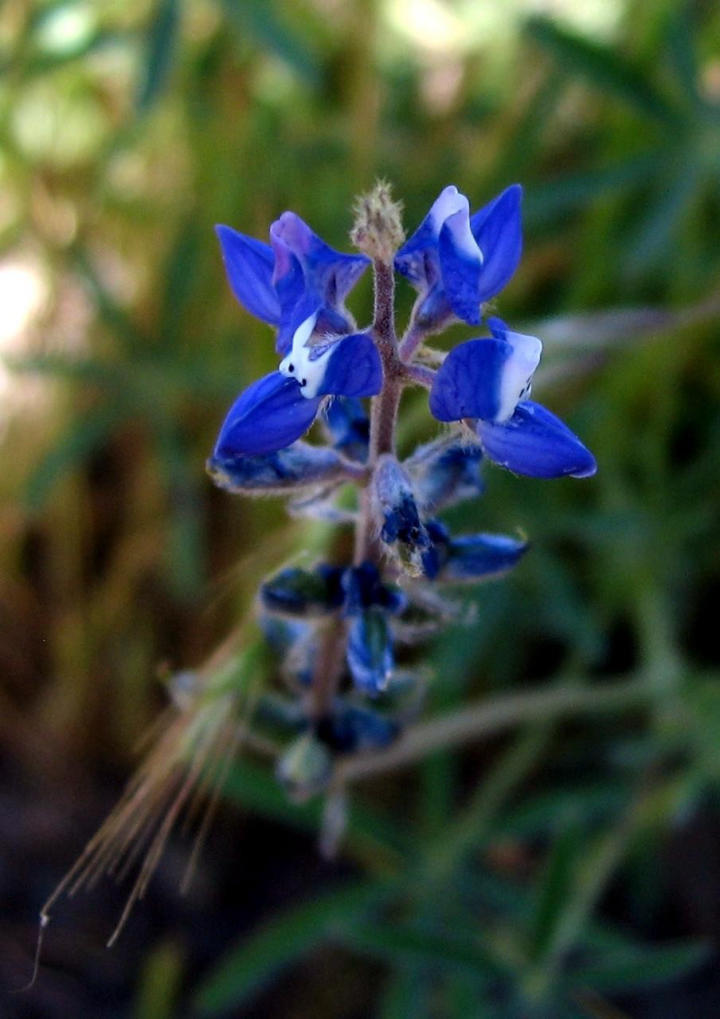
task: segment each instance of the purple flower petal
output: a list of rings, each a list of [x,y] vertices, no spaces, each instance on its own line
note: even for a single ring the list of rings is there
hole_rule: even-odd
[[[273,251],[268,245],[240,233],[224,225],[218,225],[216,229],[229,282],[235,296],[248,311],[262,320],[274,325],[279,324],[281,312],[280,303],[272,283],[274,260]]]
[[[431,412],[439,421],[452,421],[467,418],[494,418],[500,404],[500,390],[503,370],[512,353],[511,347],[505,341],[487,338],[471,340],[461,344],[452,349],[436,374],[430,394],[429,404]]]
[[[485,533],[460,537],[449,542],[444,563],[438,573],[436,579],[443,582],[464,581],[476,581],[505,572],[514,567],[529,547],[526,542],[503,535]]]
[[[274,280],[277,285],[291,270],[291,257],[295,258],[302,269],[306,288],[319,296],[322,302],[332,308],[336,308],[354,285],[371,262],[365,255],[348,255],[337,251],[328,245],[295,213],[285,212],[271,225],[270,232],[271,244],[276,256],[276,263]]]
[[[367,334],[360,333],[347,336],[334,344],[328,357],[326,370],[317,395],[334,395],[350,397],[366,397],[378,394],[382,387],[383,377],[381,361],[375,344]]]
[[[446,421],[474,418],[498,421],[506,420],[511,417],[519,400],[528,390],[530,381],[540,359],[542,345],[537,338],[507,331],[503,337],[471,340],[452,348],[436,375],[430,395],[430,410],[437,419]]]
[[[469,214],[465,208],[447,218],[442,228],[438,240],[438,248],[443,286],[448,302],[456,316],[467,323],[477,325],[481,322],[480,305],[480,281],[484,270],[483,256],[471,232]]]
[[[522,249],[521,207],[522,191],[521,185],[515,184],[506,189],[490,203],[471,217],[470,223],[473,236],[483,256],[483,265],[478,288],[478,301],[483,302],[500,292],[513,275],[518,264]]]
[[[346,660],[355,685],[363,692],[373,697],[386,689],[394,667],[392,637],[386,613],[374,605],[353,618],[349,626],[346,650]]]
[[[444,189],[433,204],[429,212],[416,231],[400,249],[395,258],[395,269],[407,278],[417,290],[431,287],[439,280],[438,239],[443,225],[448,217],[463,210],[468,214],[469,206],[467,199],[458,190],[455,186],[451,185]]]
[[[221,428],[213,455],[223,458],[242,456],[253,456],[276,451],[287,447],[304,434],[313,422],[321,402],[320,398],[308,399],[304,398],[295,379],[287,378],[278,372],[274,372],[251,384],[234,402]]]
[[[520,402],[509,421],[498,423],[479,419],[476,424],[476,432],[484,452],[489,459],[517,474],[540,478],[553,478],[567,476],[581,478],[593,475],[597,468],[595,458],[574,433],[558,418],[543,406],[532,401]]]

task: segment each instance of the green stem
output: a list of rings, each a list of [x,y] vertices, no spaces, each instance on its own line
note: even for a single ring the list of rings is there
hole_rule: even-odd
[[[589,687],[566,683],[555,688],[509,695],[462,708],[410,729],[387,750],[351,759],[339,766],[338,771],[346,782],[357,781],[412,764],[432,752],[445,747],[461,745],[527,722],[547,721],[565,716],[591,715],[624,710],[649,703],[655,692],[644,679],[633,679]]]

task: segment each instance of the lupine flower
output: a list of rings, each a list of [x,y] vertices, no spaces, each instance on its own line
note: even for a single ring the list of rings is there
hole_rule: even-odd
[[[253,315],[278,328],[276,350],[283,355],[289,352],[297,329],[311,317],[316,332],[322,336],[339,336],[353,331],[355,323],[342,302],[370,263],[366,256],[343,254],[330,247],[296,214],[286,211],[270,227],[270,246],[224,225],[216,227],[231,288],[239,302]]]
[[[281,363],[279,371],[273,372],[252,384],[239,396],[231,407],[221,428],[213,455],[222,460],[270,453],[289,446],[311,427],[325,396],[363,397],[378,394],[382,385],[382,369],[377,349],[368,335],[361,333],[347,336],[328,343],[307,348],[296,339],[292,351]],[[297,333],[308,336],[311,328],[307,323]]]
[[[220,225],[218,232],[231,289],[246,309],[277,330],[278,369],[251,384],[232,404],[219,433],[207,470],[219,487],[245,495],[294,495],[289,511],[319,513],[355,528],[352,564],[283,569],[262,583],[256,604],[286,695],[255,687],[268,662],[253,643],[245,652],[223,648],[200,676],[182,672],[173,688],[180,716],[167,730],[128,789],[125,798],[41,912],[41,930],[48,923],[48,908],[64,889],[133,858],[146,840],[149,849],[119,926],[154,870],[168,831],[183,808],[194,811],[193,784],[222,774],[240,736],[250,744],[258,726],[292,737],[276,754],[276,776],[292,796],[303,798],[332,788],[337,757],[383,749],[418,715],[423,693],[422,667],[417,674],[396,671],[395,648],[436,634],[458,612],[434,585],[485,580],[517,565],[529,546],[517,537],[483,533],[454,536],[436,513],[483,490],[481,466],[487,458],[519,474],[542,478],[591,475],[597,469],[592,454],[558,418],[529,398],[531,381],[543,350],[539,339],[513,332],[498,319],[489,319],[490,337],[469,340],[452,349],[436,372],[413,359],[423,339],[457,319],[478,326],[488,300],[498,294],[514,273],[521,252],[520,187],[514,184],[471,217],[467,199],[452,186],[444,189],[417,230],[405,244],[399,208],[383,183],[358,202],[352,239],[364,255],[345,255],[329,247],[294,213],[286,212],[271,226],[269,245]],[[454,431],[418,448],[401,465],[395,454],[395,421],[404,385],[429,385],[431,413],[442,422],[466,422],[473,439]],[[375,263],[374,322],[359,332],[343,301],[371,260]],[[420,292],[407,331],[399,342],[394,331],[392,264]],[[342,829],[345,801],[335,788],[325,812],[325,845],[334,845]],[[322,411],[328,445],[312,445],[300,440]],[[354,503],[337,494],[347,481],[364,486]],[[256,748],[275,753],[275,741],[261,736]],[[359,399],[376,396],[369,418]]]
[[[373,473],[372,495],[376,505],[375,511],[381,525],[380,539],[397,552],[407,571],[414,575],[422,573],[421,554],[429,546],[430,542],[419,513],[411,480],[394,456],[387,454],[380,458]]]
[[[493,337],[469,340],[452,349],[438,371],[430,393],[430,409],[435,417],[446,422],[470,419],[484,454],[494,462],[518,474],[541,478],[552,478],[564,476],[587,477],[595,473],[597,465],[592,454],[562,421],[541,405],[524,398],[529,395],[532,377],[540,359],[543,344],[537,338],[513,332],[499,319],[493,318],[488,321]]]
[[[261,586],[260,593],[261,603],[266,610],[294,616],[307,617],[332,613],[342,606],[344,599],[344,592],[342,586],[342,568],[321,564],[311,571],[295,568],[290,568],[283,570]]]
[[[479,446],[461,442],[454,436],[444,437],[417,448],[404,464],[412,479],[418,506],[426,513],[435,513],[462,500],[482,494],[485,488],[481,473],[483,454]]]
[[[349,753],[386,747],[396,738],[400,731],[400,727],[397,721],[372,709],[351,703],[346,698],[338,697],[333,703],[331,712],[319,721],[317,728],[318,737],[333,750],[340,753]]]
[[[231,452],[226,456],[215,453],[207,462],[207,470],[216,485],[228,491],[247,495],[296,494],[306,488],[313,488],[320,484],[331,484],[348,477],[348,466],[334,450],[298,441],[291,446],[271,453],[248,456],[236,456]]]
[[[353,333],[354,321],[343,305],[345,297],[370,262],[365,255],[345,255],[328,246],[293,212],[285,212],[270,228],[270,246],[222,225],[217,230],[229,281],[236,298],[253,314],[277,328],[276,348],[283,356],[278,370],[253,383],[234,402],[221,429],[213,456],[221,461],[270,453],[290,446],[310,428],[325,396],[364,397],[378,394],[382,386],[382,366],[373,340],[365,333]]]
[[[481,323],[481,305],[499,293],[513,275],[519,261],[522,245],[520,210],[522,188],[513,184],[481,210],[470,216],[468,199],[453,186],[444,188],[421,224],[396,255],[395,267],[420,293],[415,314],[415,322],[427,331],[438,331],[454,317],[473,325]]]
[[[423,555],[423,565],[427,576],[434,581],[451,583],[466,582],[476,582],[501,575],[516,565],[529,548],[527,542],[505,535],[483,533],[452,538],[447,528],[439,520],[429,520],[426,526],[432,545]]]
[[[343,580],[346,596],[345,611],[350,620],[347,637],[346,658],[348,667],[354,682],[358,689],[371,696],[375,696],[387,688],[394,668],[393,639],[388,616],[403,611],[406,601],[402,593],[382,583],[378,569],[374,564],[367,562],[360,566],[346,570]]]

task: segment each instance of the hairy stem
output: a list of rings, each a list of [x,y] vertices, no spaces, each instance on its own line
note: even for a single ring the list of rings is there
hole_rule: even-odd
[[[399,358],[394,323],[394,276],[392,264],[376,257],[373,262],[374,274],[374,312],[371,333],[380,355],[383,371],[383,387],[379,395],[372,399],[367,476],[371,477],[373,469],[380,455],[395,450],[395,423],[406,370]],[[311,709],[312,717],[317,720],[327,712],[336,693],[343,673],[346,641],[346,627],[340,619],[334,619],[326,626],[321,638],[312,686]],[[379,561],[380,552],[376,546],[369,486],[360,491],[359,513],[355,533],[354,564],[358,565],[366,560]]]
[[[373,398],[371,405],[368,470],[371,475],[379,457],[385,453],[395,453],[395,425],[406,369],[399,358],[397,339],[394,327],[394,276],[392,264],[375,258],[373,265],[374,269],[374,312],[372,335],[381,358],[383,373],[383,388],[379,395]],[[368,559],[375,561],[380,557],[375,545],[371,501],[368,487],[360,495],[360,512],[356,529],[354,561],[356,565]]]

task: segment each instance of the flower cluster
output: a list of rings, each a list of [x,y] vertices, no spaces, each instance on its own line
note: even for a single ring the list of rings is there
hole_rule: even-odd
[[[514,331],[499,318],[486,315],[487,305],[513,276],[521,255],[521,188],[514,184],[473,215],[467,199],[452,186],[445,188],[413,235],[404,242],[397,208],[384,184],[359,202],[353,238],[363,254],[344,254],[328,246],[293,212],[285,212],[271,227],[267,244],[220,225],[218,233],[230,286],[243,307],[276,329],[277,370],[250,385],[233,403],[222,426],[208,468],[216,483],[236,493],[292,495],[294,511],[323,515],[355,526],[355,551],[352,563],[285,569],[262,584],[260,603],[266,632],[282,650],[281,670],[292,692],[279,713],[297,732],[277,771],[289,789],[301,795],[324,787],[337,755],[388,745],[408,719],[408,704],[419,706],[418,682],[396,666],[396,648],[446,621],[449,603],[435,590],[439,585],[478,581],[504,573],[520,560],[528,545],[516,537],[484,533],[453,536],[438,514],[452,504],[483,492],[483,465],[487,459],[517,474],[539,478],[588,477],[596,471],[595,459],[574,433],[548,409],[529,398],[542,350],[540,339]],[[403,388],[413,385],[429,389],[429,412],[448,427],[402,462],[395,455],[395,422]],[[373,324],[360,331],[344,302],[352,288],[372,263],[375,285]],[[404,277],[418,293],[408,327],[400,340],[394,332],[394,273]],[[485,330],[443,354],[428,349],[427,339],[459,321]],[[348,510],[334,497],[349,481],[359,488],[356,510]],[[317,419],[326,442],[313,445],[302,439]]]

